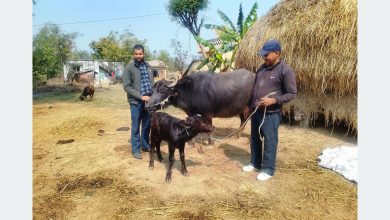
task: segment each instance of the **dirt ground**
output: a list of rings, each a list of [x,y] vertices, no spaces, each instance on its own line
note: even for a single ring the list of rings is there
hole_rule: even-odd
[[[318,166],[316,160],[321,151],[327,147],[356,144],[356,138],[346,136],[320,128],[304,129],[297,126],[281,125],[277,159],[277,170],[274,177],[267,182],[256,181],[257,172],[245,173],[241,171],[241,167],[249,162],[250,157],[249,140],[250,125],[248,124],[240,138],[232,137],[225,143],[220,144],[216,141],[214,146],[203,145],[204,153],[200,155],[196,148],[186,145],[186,164],[190,175],[186,177],[180,174],[180,161],[176,150],[171,184],[165,184],[165,164],[156,161],[153,171],[148,169],[149,154],[144,152],[142,161],[134,159],[129,152],[130,117],[129,108],[121,85],[114,85],[108,90],[97,90],[93,101],[80,102],[77,93],[62,95],[37,96],[33,102],[33,219],[224,219],[357,219],[357,185],[348,181],[340,175]],[[213,135],[217,138],[222,138],[239,127],[239,118],[213,119],[216,130]],[[170,107],[163,111],[180,118],[186,118],[183,111]],[[167,159],[167,145],[163,141],[162,148],[163,157]],[[196,144],[202,144],[206,139],[198,136]]]

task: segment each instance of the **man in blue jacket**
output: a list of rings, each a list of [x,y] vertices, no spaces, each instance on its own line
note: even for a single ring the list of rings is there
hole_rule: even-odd
[[[243,113],[249,116],[249,110],[254,111],[257,106],[260,106],[257,111],[253,115],[251,119],[251,136],[250,140],[251,152],[251,163],[242,168],[245,172],[249,172],[255,169],[260,170],[257,179],[262,181],[267,180],[274,175],[278,140],[278,130],[281,119],[282,104],[289,102],[296,96],[297,91],[295,75],[292,69],[284,61],[280,59],[281,47],[280,43],[274,39],[266,42],[258,53],[264,60],[264,64],[257,70],[255,82],[252,94],[248,104],[249,108]],[[264,140],[264,150],[261,148]]]
[[[145,103],[149,100],[152,93],[152,87],[154,84],[154,78],[152,68],[144,59],[144,47],[141,45],[135,45],[133,49],[134,60],[125,67],[123,74],[123,87],[127,95],[128,101],[130,105],[131,117],[131,149],[133,157],[137,159],[142,159],[141,154],[141,144],[143,151],[149,151],[150,149],[149,141],[150,125],[150,114],[145,109]],[[141,139],[140,136],[140,126],[142,122]]]

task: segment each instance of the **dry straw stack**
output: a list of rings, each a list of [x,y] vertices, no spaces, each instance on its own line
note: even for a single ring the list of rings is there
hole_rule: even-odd
[[[283,0],[254,24],[241,43],[235,60],[236,68],[245,68],[254,72],[264,62],[256,54],[266,40],[277,39],[282,43],[282,58],[295,70],[298,89],[298,94],[295,100],[285,107],[285,111],[290,111],[289,107],[293,106],[303,112],[308,116],[321,113],[325,115],[325,121],[334,123],[346,122],[353,131],[357,132],[357,0]]]

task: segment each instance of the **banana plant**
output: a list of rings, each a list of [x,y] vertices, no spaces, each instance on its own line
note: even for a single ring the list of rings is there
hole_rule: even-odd
[[[208,56],[202,60],[202,62],[198,65],[197,69],[199,69],[206,65],[209,65],[209,68],[213,71],[214,71],[218,68],[219,68],[221,72],[226,71],[230,68],[232,68],[232,63],[230,59],[224,58],[223,57],[223,52],[215,47],[214,44],[213,44],[199,36],[195,36],[196,41],[204,46],[209,48],[209,56]]]
[[[218,66],[215,68],[220,68],[223,63],[223,70],[228,64],[229,68],[233,68],[232,60],[234,60],[239,45],[241,41],[251,26],[256,22],[257,18],[257,11],[258,7],[257,3],[254,3],[247,17],[244,20],[244,15],[242,9],[242,4],[240,4],[238,18],[235,26],[233,23],[225,13],[220,10],[217,11],[221,19],[226,25],[222,25],[206,24],[203,26],[207,29],[215,30],[221,42],[221,47],[217,49],[210,43],[198,37],[197,41],[203,45],[210,48],[210,58],[205,58],[203,63],[207,63],[203,65],[203,66],[211,62],[211,67]],[[223,59],[222,54],[226,53],[232,51],[232,57],[229,59]]]

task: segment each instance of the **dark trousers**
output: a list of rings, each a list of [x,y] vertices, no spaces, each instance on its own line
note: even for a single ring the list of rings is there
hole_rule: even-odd
[[[149,149],[150,147],[149,143],[150,125],[151,124],[149,111],[148,113],[144,107],[144,102],[141,102],[137,104],[130,104],[131,116],[131,138],[132,154],[138,154],[140,153],[141,141],[142,143],[142,147],[145,149]],[[142,122],[142,126],[141,137],[140,139],[140,126]]]
[[[264,150],[262,147],[262,142],[260,138],[259,131],[259,127],[263,119],[264,112],[258,111],[251,117],[251,136],[250,140],[251,152],[251,162],[255,168],[263,171],[270,175],[274,175],[277,149],[278,139],[278,130],[281,120],[281,112],[270,113],[266,113],[264,121],[260,129],[260,133],[264,139]]]

